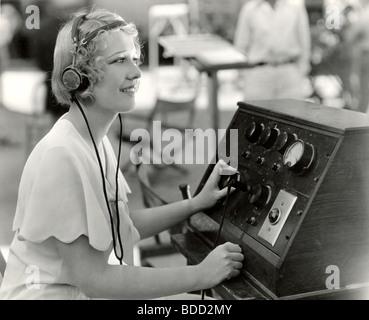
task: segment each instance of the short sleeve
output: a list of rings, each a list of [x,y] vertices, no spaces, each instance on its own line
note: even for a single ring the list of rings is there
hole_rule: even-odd
[[[109,224],[106,202],[101,192],[101,178],[93,173],[97,170],[92,166],[97,165],[88,161],[88,157],[74,152],[66,146],[58,146],[47,150],[38,158],[31,159],[26,165],[22,177],[16,214],[13,226],[14,231],[18,231],[19,240],[26,240],[34,242],[41,242],[50,237],[54,237],[63,242],[68,243],[72,242],[80,236],[85,235],[89,238],[89,242],[95,249],[103,251],[108,249],[112,241]]]

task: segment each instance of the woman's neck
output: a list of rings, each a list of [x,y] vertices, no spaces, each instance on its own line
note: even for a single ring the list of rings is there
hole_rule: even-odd
[[[81,136],[88,144],[92,146],[92,143],[90,133],[88,127],[89,126],[92,136],[97,147],[100,144],[103,138],[108,132],[113,122],[117,115],[107,113],[107,112],[98,108],[93,107],[95,106],[87,107],[81,106],[88,123],[87,127],[86,121],[81,111],[75,103],[71,105],[69,112],[65,116],[65,118],[72,122],[72,123]]]

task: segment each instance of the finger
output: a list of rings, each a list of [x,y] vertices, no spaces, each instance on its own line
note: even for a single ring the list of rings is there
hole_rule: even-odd
[[[222,188],[220,191],[219,189],[220,195],[220,197],[224,197],[226,196],[228,192],[228,188],[226,187]],[[231,187],[230,193],[233,193],[236,189],[237,188]]]
[[[224,163],[225,164],[220,164],[219,173],[221,175],[233,175],[239,172],[238,171],[236,168],[235,168],[228,165]]]
[[[242,248],[237,244],[235,244],[231,242],[226,242],[224,245],[226,249],[230,252],[235,252],[235,253],[239,252],[240,253],[242,252]]]
[[[210,185],[214,185],[214,186],[218,184],[222,177],[227,176],[225,177],[230,176],[235,174],[238,172],[235,168],[231,167],[224,162],[222,159],[218,161],[214,167],[212,172],[209,177],[207,183]],[[226,189],[221,193],[220,197],[224,197],[226,195],[227,189]],[[233,189],[232,192],[234,191]]]
[[[234,262],[233,264],[233,268],[237,270],[240,270],[243,266],[244,265],[240,262]]]
[[[222,159],[220,159],[216,164],[214,168],[216,172],[217,172],[221,175],[232,175],[238,172],[239,171],[235,168],[229,165]]]
[[[235,261],[242,262],[244,259],[244,255],[241,253],[230,253],[230,256],[233,261]]]
[[[220,170],[222,163],[226,164],[225,163],[223,160],[219,160],[215,165],[212,171],[212,172],[209,177],[208,180],[213,181],[214,183],[219,181],[220,177]]]

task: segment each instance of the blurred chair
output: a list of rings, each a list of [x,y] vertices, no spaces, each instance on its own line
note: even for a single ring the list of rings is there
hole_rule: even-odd
[[[150,258],[155,257],[177,253],[179,252],[172,246],[169,240],[165,241],[164,234],[165,233],[161,233],[153,237],[153,243],[147,244],[138,244],[138,247],[142,266],[153,266],[150,262]],[[159,194],[155,192],[151,185],[149,175],[150,165],[142,164],[136,165],[136,171],[140,187],[142,193],[142,197],[143,203],[146,208],[150,208],[164,205],[169,203],[162,198]],[[182,224],[179,224],[168,230],[169,235],[171,234],[180,233],[183,231]]]
[[[2,93],[1,100],[2,105],[6,110],[15,114],[23,115],[26,117],[25,136],[25,158],[27,158],[36,144],[47,132],[52,126],[51,121],[45,112],[46,89],[45,84],[45,73],[36,67],[28,63],[23,63],[25,64],[7,69],[1,75],[1,81]],[[19,137],[20,132],[17,133]]]
[[[176,4],[154,5],[150,7],[148,15],[149,25],[149,63],[150,71],[154,71],[159,64],[159,53],[158,37],[165,31],[168,26],[171,26],[174,33],[178,35],[187,34],[189,29],[189,9],[187,4],[183,3],[178,3]]]

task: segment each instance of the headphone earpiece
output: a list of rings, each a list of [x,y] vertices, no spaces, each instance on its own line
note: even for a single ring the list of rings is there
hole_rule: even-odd
[[[72,66],[68,66],[70,67],[65,68],[62,74],[62,81],[69,91],[73,92],[79,90],[86,90],[89,84],[88,78],[80,73],[79,70]]]

